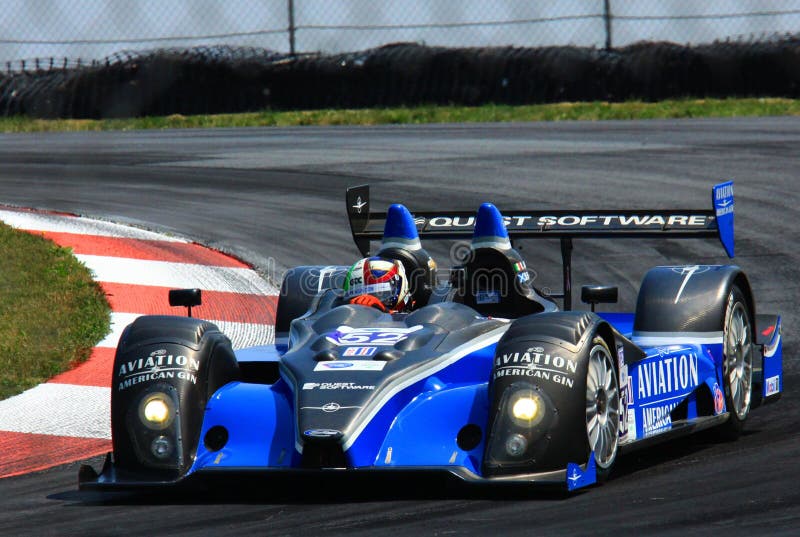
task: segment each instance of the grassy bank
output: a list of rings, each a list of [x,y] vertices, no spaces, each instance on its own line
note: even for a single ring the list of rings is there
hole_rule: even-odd
[[[366,125],[482,122],[591,120],[612,120],[793,115],[800,115],[800,100],[772,98],[742,99],[672,100],[652,103],[638,102],[614,103],[599,102],[585,103],[566,103],[522,106],[488,105],[476,107],[446,106],[429,106],[380,109],[290,111],[265,111],[252,113],[211,115],[151,117],[127,119],[89,120],[39,120],[22,117],[0,118],[0,132],[92,131],[185,128],[331,125]]]
[[[0,332],[0,400],[11,396],[37,384],[87,359],[93,346],[107,333],[110,321],[108,304],[102,291],[92,279],[89,270],[74,257],[69,249],[61,248],[39,236],[15,230],[0,222]]]

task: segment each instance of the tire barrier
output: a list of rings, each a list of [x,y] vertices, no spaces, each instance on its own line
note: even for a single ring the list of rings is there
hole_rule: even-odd
[[[621,101],[635,99],[649,101],[685,97],[797,97],[800,93],[800,35],[752,42],[720,42],[690,47],[667,42],[643,42],[612,50],[576,47],[539,47],[443,48],[402,42],[353,53],[291,56],[264,49],[223,47],[123,52],[87,65],[73,62],[35,61],[33,71],[29,62],[0,75],[0,116],[24,115],[43,118],[107,118],[181,114],[185,115],[241,112],[274,109],[354,108],[426,105],[530,104],[569,101]]]

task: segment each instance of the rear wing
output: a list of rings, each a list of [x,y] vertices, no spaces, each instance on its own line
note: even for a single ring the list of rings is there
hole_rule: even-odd
[[[561,238],[562,257],[564,264],[564,307],[570,309],[570,277],[572,238],[719,238],[729,258],[734,256],[734,211],[733,182],[729,181],[712,187],[710,209],[652,210],[567,210],[547,211],[525,210],[501,210],[511,240],[546,238]],[[387,212],[370,212],[370,199],[369,184],[346,189],[347,212],[354,241],[362,255],[369,256],[370,241],[382,239]],[[474,211],[412,212],[420,239],[468,239],[472,237],[476,214]]]

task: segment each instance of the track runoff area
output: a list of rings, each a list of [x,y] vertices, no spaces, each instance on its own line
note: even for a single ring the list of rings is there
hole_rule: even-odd
[[[278,290],[264,280],[248,265],[234,258],[195,243],[128,226],[65,214],[0,207],[0,219],[14,228],[41,235],[61,246],[71,248],[76,257],[88,267],[104,290],[112,310],[110,333],[95,346],[88,361],[23,393],[0,402],[0,478],[28,473],[106,453],[110,448],[110,385],[115,349],[123,329],[138,316],[148,314],[186,315],[185,309],[168,306],[168,290],[176,288],[201,288],[203,293],[203,305],[193,308],[193,315],[216,323],[231,339],[235,349],[272,342]]]

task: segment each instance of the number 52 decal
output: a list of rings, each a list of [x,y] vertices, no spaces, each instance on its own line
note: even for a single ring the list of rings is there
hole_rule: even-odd
[[[422,329],[422,324],[407,328],[355,328],[344,326],[340,326],[333,332],[326,335],[327,340],[337,345],[360,345],[365,344],[385,346],[392,346],[408,337],[408,335]]]

